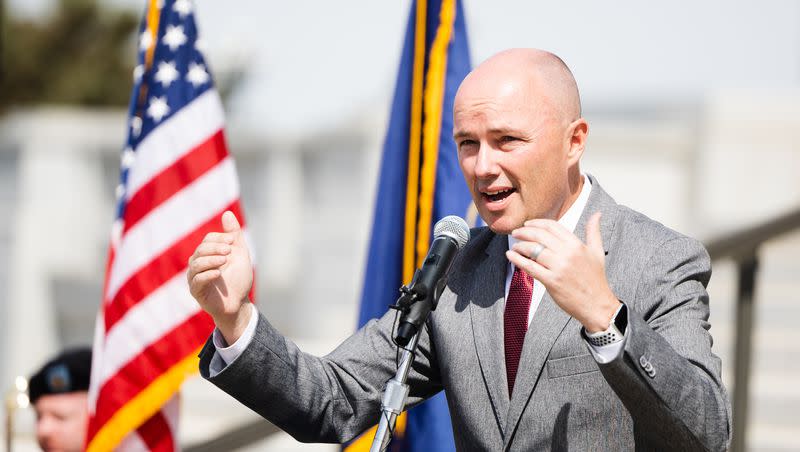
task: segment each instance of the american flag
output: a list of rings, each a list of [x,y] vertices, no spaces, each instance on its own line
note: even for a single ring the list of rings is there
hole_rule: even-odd
[[[197,371],[196,355],[213,328],[213,322],[191,297],[185,275],[188,259],[207,232],[222,230],[220,219],[223,212],[231,209],[243,224],[236,169],[226,147],[223,131],[223,109],[198,44],[192,4],[189,0],[150,0],[140,29],[138,58],[129,113],[128,139],[121,158],[120,182],[116,194],[118,201],[111,237],[102,302],[96,324],[91,387],[89,393],[90,420],[87,437],[87,451],[128,450],[172,451],[177,449],[178,389],[185,378]]]

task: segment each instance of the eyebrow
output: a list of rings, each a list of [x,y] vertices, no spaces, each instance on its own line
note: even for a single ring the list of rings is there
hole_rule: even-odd
[[[496,127],[494,128],[490,128],[487,132],[491,135],[515,135],[521,132],[511,127]],[[453,134],[453,139],[456,140],[462,138],[471,136],[470,132],[462,131],[458,131]]]

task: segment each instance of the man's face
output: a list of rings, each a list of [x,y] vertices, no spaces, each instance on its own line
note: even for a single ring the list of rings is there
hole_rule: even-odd
[[[507,234],[530,218],[558,218],[569,194],[568,169],[571,164],[567,157],[570,141],[567,124],[545,98],[539,95],[531,83],[511,79],[476,83],[465,82],[457,95],[454,107],[454,138],[457,144],[460,166],[479,213],[490,228],[496,233]]]
[[[69,393],[42,396],[35,402],[35,407],[37,418],[36,430],[37,440],[42,450],[49,452],[54,451],[64,452],[81,451],[83,446],[87,427],[87,392],[73,392]]]

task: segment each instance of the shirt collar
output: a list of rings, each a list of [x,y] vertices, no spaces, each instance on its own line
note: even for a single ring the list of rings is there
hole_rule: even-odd
[[[588,201],[592,186],[589,178],[584,174],[582,176],[584,182],[580,193],[578,197],[569,208],[562,217],[558,219],[558,223],[565,227],[568,230],[574,232],[582,213]],[[508,236],[508,244],[510,250],[517,240],[509,234]]]

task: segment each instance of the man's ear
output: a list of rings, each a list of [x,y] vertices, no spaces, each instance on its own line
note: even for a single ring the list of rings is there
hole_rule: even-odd
[[[583,154],[588,133],[588,122],[583,118],[579,118],[568,125],[567,132],[569,143],[569,147],[567,157],[569,164],[574,164],[579,161]]]

